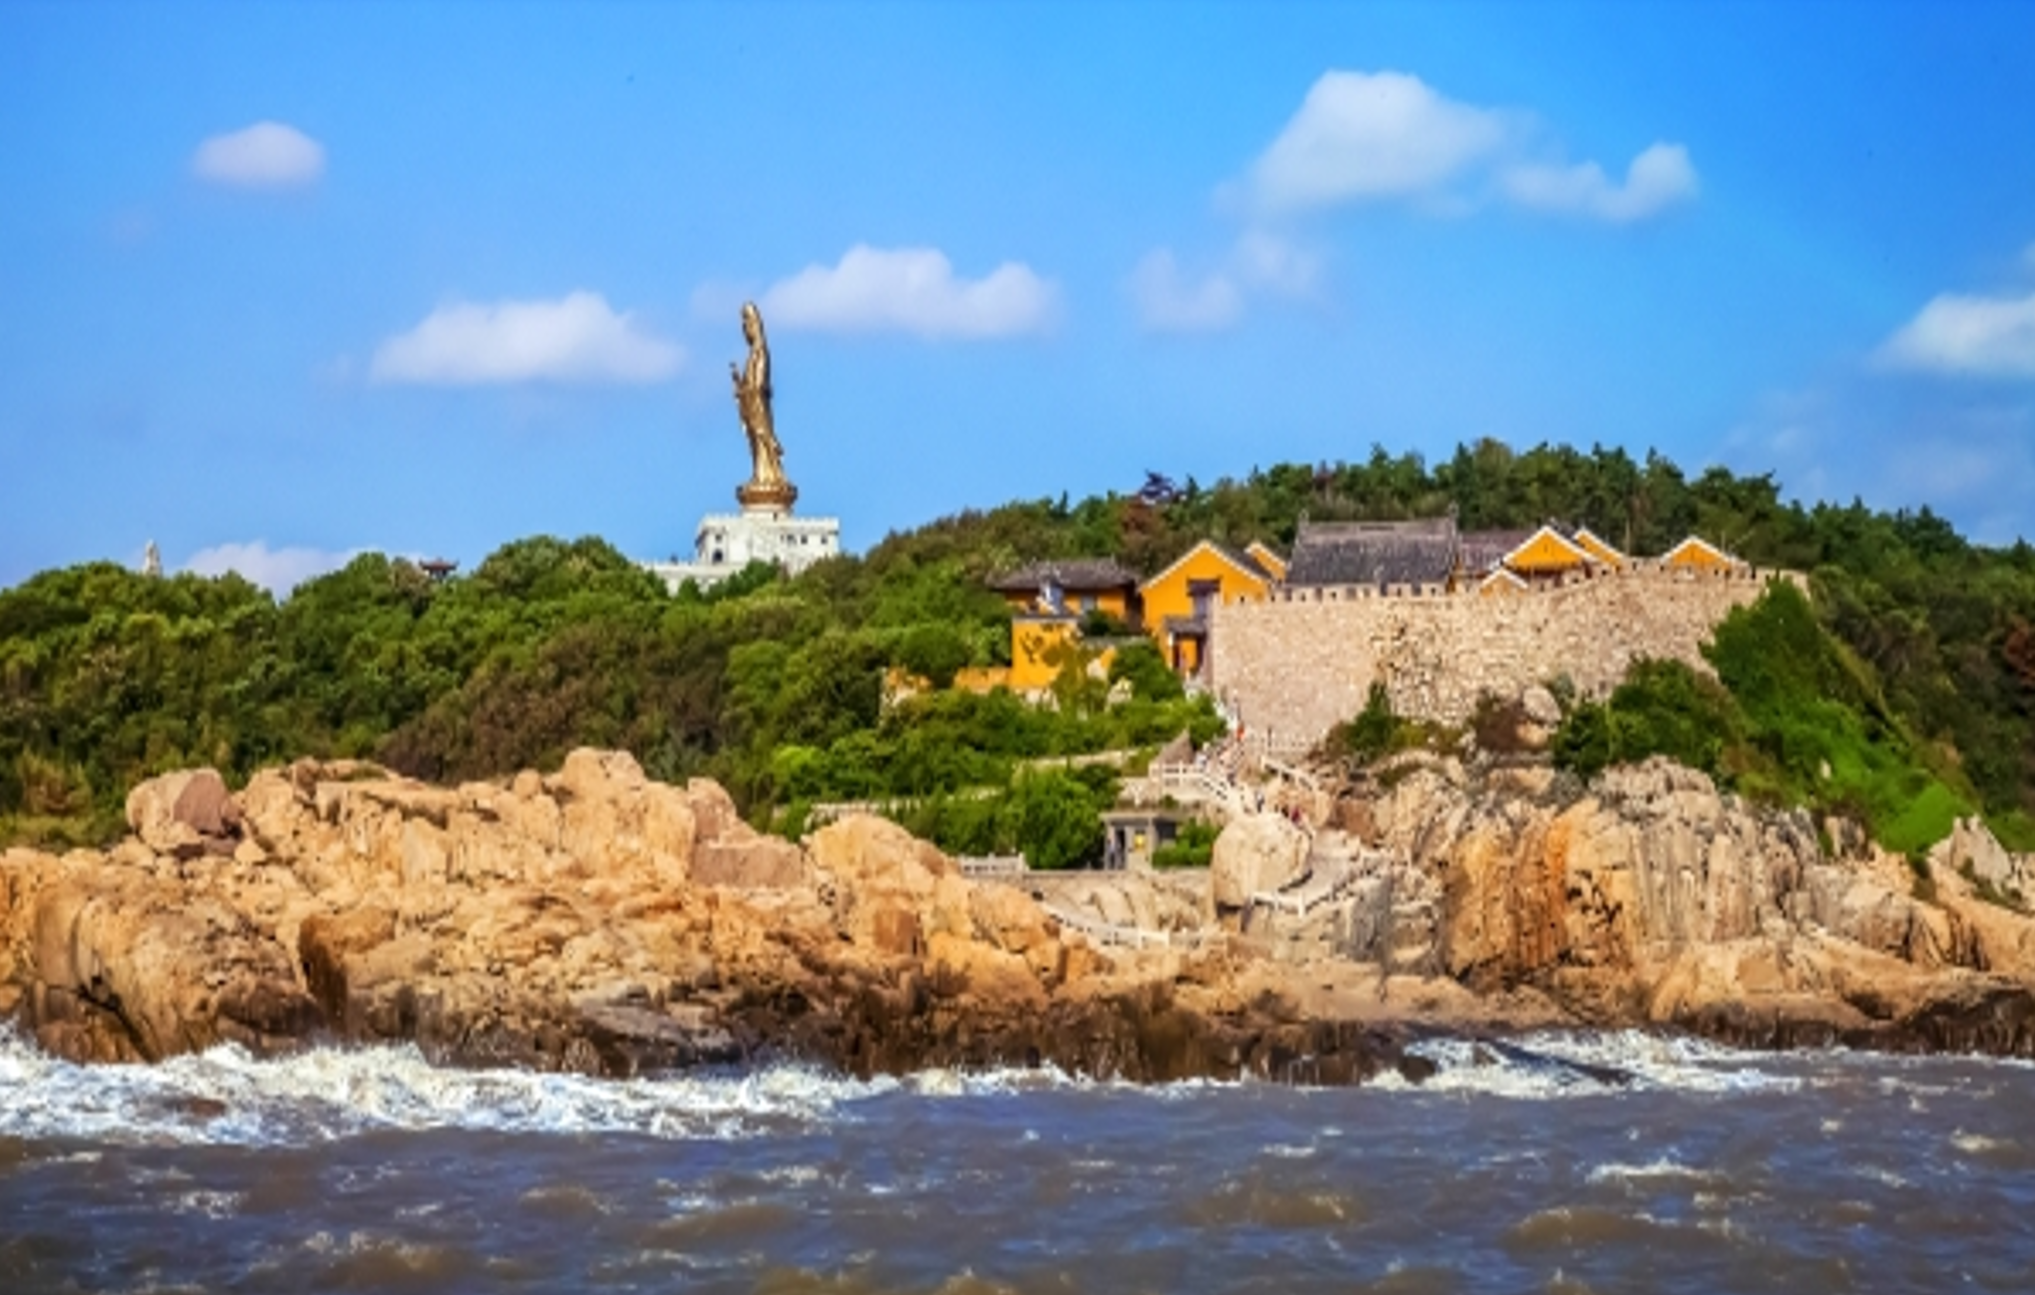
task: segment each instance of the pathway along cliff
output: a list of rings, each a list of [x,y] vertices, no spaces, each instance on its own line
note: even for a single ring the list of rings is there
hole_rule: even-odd
[[[1062,889],[1068,912],[1182,932],[1163,947],[1104,947],[1009,883],[968,881],[940,851],[875,817],[850,817],[795,845],[751,831],[716,784],[657,784],[626,754],[580,750],[556,773],[442,790],[365,765],[305,762],[259,774],[235,796],[209,771],[169,775],[135,788],[127,810],[136,835],[109,852],[0,855],[0,1010],[46,1051],[76,1062],[155,1061],[232,1042],[263,1056],[322,1040],[415,1044],[431,1062],[626,1076],[711,1063],[813,1061],[856,1075],[1048,1065],[1075,1074],[1143,1081],[1248,1077],[1321,1084],[1427,1077],[1435,1065],[1421,1039],[1565,1027],[1668,1026],[1755,1046],[1827,1044],[2035,1056],[2035,920],[1987,897],[1947,853],[1918,899],[1908,864],[1846,839],[1826,849],[1805,817],[1755,812],[1670,764],[1613,771],[1584,794],[1535,769],[1478,773],[1433,760],[1400,769],[1389,791],[1319,806],[1336,830],[1371,847],[1331,902],[1295,915],[1231,907],[1236,869],[1263,875],[1266,860],[1225,849],[1199,903],[1168,878],[1089,878]],[[1233,825],[1233,845],[1269,835],[1261,821]]]

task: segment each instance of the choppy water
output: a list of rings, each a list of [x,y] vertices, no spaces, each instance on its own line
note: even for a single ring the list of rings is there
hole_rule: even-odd
[[[1630,1071],[1630,1084],[1607,1084],[1568,1066],[1433,1044],[1442,1071],[1427,1085],[1308,1091],[1249,1085],[1113,1086],[1030,1072],[859,1083],[796,1069],[630,1083],[430,1069],[408,1050],[324,1052],[263,1064],[230,1049],[154,1067],[78,1069],[0,1034],[0,1290],[812,1291],[1749,1292],[2035,1290],[2035,1068],[2009,1062],[1739,1053],[1636,1035],[1549,1036],[1527,1041],[1538,1053]]]

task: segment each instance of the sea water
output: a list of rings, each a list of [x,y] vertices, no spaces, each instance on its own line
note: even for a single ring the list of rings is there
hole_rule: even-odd
[[[796,1066],[629,1081],[433,1068],[411,1049],[322,1050],[265,1062],[230,1047],[149,1067],[73,1067],[0,1033],[0,1291],[229,1291],[1416,1292],[2035,1291],[2035,1069],[2017,1062],[1823,1053],[1753,1054],[1636,1033],[1531,1036],[1509,1051],[1444,1040],[1420,1046],[1439,1068],[1432,1080],[1330,1090],[1213,1082],[1139,1087],[1029,1070],[858,1081]]]

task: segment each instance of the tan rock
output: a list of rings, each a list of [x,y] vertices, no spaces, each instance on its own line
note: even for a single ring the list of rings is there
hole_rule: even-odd
[[[757,834],[742,840],[709,841],[694,847],[690,868],[690,878],[694,884],[742,889],[789,889],[807,884],[807,869],[803,852],[794,843]]]
[[[1950,835],[1931,852],[1932,859],[1950,871],[1968,875],[2002,892],[2022,892],[2034,878],[2027,874],[2023,860],[2009,853],[1980,818],[1972,816],[1956,820]]]
[[[171,813],[177,821],[187,824],[203,836],[216,837],[236,835],[240,829],[241,813],[222,777],[212,769],[201,769],[192,773],[177,795]]]
[[[1337,899],[1303,915],[1262,910],[1227,937],[1204,925],[1212,896],[1232,905],[1298,878],[1305,836],[1273,814],[1239,820],[1221,837],[1212,874],[1125,874],[1027,879],[1026,888],[971,883],[936,849],[883,819],[849,816],[798,846],[755,832],[715,784],[661,785],[624,755],[576,751],[557,774],[437,789],[360,766],[307,762],[255,775],[241,796],[242,836],[232,858],[195,862],[177,806],[189,780],[136,788],[134,816],[167,850],[140,835],[110,852],[0,855],[0,1000],[44,1046],[81,1059],[143,1059],[232,1039],[269,1050],[303,1038],[322,1020],[346,1039],[413,1041],[433,1058],[629,1074],[775,1042],[853,1068],[1048,1060],[1129,1075],[1261,1072],[1278,1057],[1330,1055],[1354,1038],[1345,1027],[1395,1021],[1481,1029],[1569,1022],[1682,1024],[1735,1040],[2035,1047],[2035,920],[1989,900],[1944,860],[1930,901],[1918,900],[1908,864],[1855,841],[1826,853],[1808,819],[1746,806],[1691,772],[1656,762],[1607,774],[1583,797],[1530,763],[1490,772],[1420,756],[1361,792],[1371,830],[1357,833],[1329,794],[1309,804],[1332,824],[1312,838],[1313,869],[1354,871]],[[1035,887],[1064,909],[1117,926],[1197,934],[1158,948],[1097,947],[1091,937],[1064,932],[1026,892]]]
[[[125,815],[129,828],[150,845],[165,850],[171,847],[166,832],[177,820],[175,812],[176,803],[183,790],[197,775],[197,771],[178,771],[143,781],[130,790],[125,805]]]
[[[558,774],[547,780],[552,790],[564,797],[586,800],[611,799],[619,793],[641,789],[648,781],[640,765],[628,752],[578,748],[568,754]]]
[[[1260,813],[1236,817],[1223,827],[1214,844],[1210,865],[1211,901],[1219,908],[1237,909],[1249,903],[1252,894],[1277,891],[1305,875],[1307,838],[1295,825],[1278,814]]]

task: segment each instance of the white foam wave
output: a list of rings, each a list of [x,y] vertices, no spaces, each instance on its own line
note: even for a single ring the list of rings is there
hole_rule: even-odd
[[[1702,1182],[1714,1180],[1718,1176],[1712,1172],[1683,1164],[1662,1156],[1651,1162],[1639,1164],[1607,1163],[1593,1168],[1588,1175],[1589,1182],[1622,1181],[1645,1181],[1665,1179],[1685,1179]]]
[[[712,1073],[620,1081],[512,1070],[458,1070],[433,1067],[413,1046],[311,1050],[278,1060],[258,1060],[236,1046],[152,1065],[79,1066],[51,1057],[0,1025],[0,1136],[136,1143],[304,1144],[384,1130],[458,1129],[501,1132],[630,1134],[673,1139],[733,1139],[856,1119],[856,1104],[891,1095],[940,1100],[996,1098],[1064,1089],[1134,1094],[1168,1104],[1250,1085],[1252,1081],[1191,1080],[1154,1087],[1074,1076],[1053,1068],[975,1072],[935,1068],[906,1078],[859,1081],[812,1068],[781,1066],[740,1074]],[[1633,1090],[1721,1094],[1779,1091],[1835,1082],[1875,1059],[1904,1070],[1902,1083],[1946,1079],[1969,1088],[1973,1065],[2004,1064],[1955,1058],[1937,1075],[1906,1059],[1860,1058],[1841,1053],[1778,1054],[1737,1050],[1692,1039],[1626,1031],[1534,1033],[1492,1047],[1462,1039],[1428,1039],[1408,1049],[1436,1064],[1436,1074],[1416,1086],[1390,1071],[1373,1083],[1377,1089],[1526,1099],[1598,1096]]]
[[[1799,1076],[1781,1073],[1773,1055],[1731,1049],[1693,1039],[1652,1035],[1638,1030],[1594,1033],[1544,1032],[1518,1037],[1495,1047],[1464,1039],[1423,1040],[1408,1050],[1436,1064],[1437,1072],[1416,1086],[1392,1074],[1383,1078],[1383,1087],[1529,1099],[1598,1095],[1628,1090],[1715,1093],[1795,1090],[1804,1084]]]
[[[1286,1159],[1301,1159],[1310,1158],[1317,1154],[1318,1147],[1311,1144],[1285,1143],[1271,1143],[1262,1147],[1262,1153],[1268,1157]]]
[[[311,1050],[278,1060],[258,1060],[239,1047],[227,1046],[153,1065],[79,1066],[49,1056],[0,1030],[0,1135],[136,1143],[304,1144],[381,1130],[459,1129],[489,1131],[637,1134],[663,1138],[734,1138],[842,1117],[846,1106],[897,1089],[887,1078],[864,1082],[785,1065],[741,1075],[711,1074],[613,1081],[515,1070],[454,1070],[431,1066],[414,1047]]]
[[[941,1098],[993,1096],[1042,1091],[1062,1088],[1094,1086],[1093,1081],[1072,1075],[1054,1066],[1048,1065],[1030,1069],[1002,1069],[987,1071],[967,1071],[944,1068],[935,1068],[911,1074],[901,1082],[907,1090],[919,1096]]]

